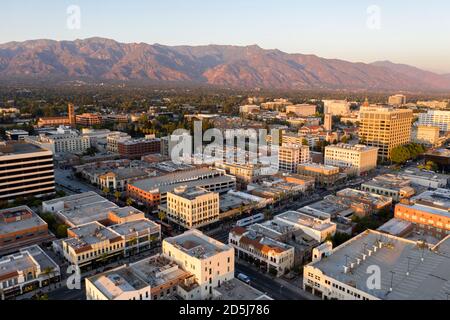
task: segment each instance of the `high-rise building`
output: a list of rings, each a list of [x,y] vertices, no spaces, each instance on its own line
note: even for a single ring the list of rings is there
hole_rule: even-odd
[[[297,173],[297,169],[299,164],[306,163],[310,162],[310,150],[308,146],[292,144],[284,144],[279,147],[279,170],[283,172]]]
[[[404,109],[396,109],[391,107],[377,106],[362,106],[360,112],[361,121],[360,134],[360,138],[365,144],[379,148],[378,157],[384,161],[390,159],[392,150],[397,146],[409,143],[411,140],[411,128],[413,116],[412,110]]]
[[[420,125],[433,126],[437,126],[441,129],[439,130],[446,132],[450,131],[450,111],[436,110],[431,110],[426,113],[423,113],[419,114],[419,118],[418,123]]]
[[[333,122],[332,117],[333,117],[331,113],[327,113],[325,114],[324,123],[324,129],[327,131],[332,131],[332,124]]]
[[[26,197],[48,195],[54,194],[55,190],[53,155],[51,151],[43,149],[32,144],[13,142],[7,142],[0,145],[0,200],[12,201],[20,197]]]
[[[401,106],[406,104],[406,96],[401,94],[397,94],[397,95],[390,96],[388,100],[388,104],[394,106]]]

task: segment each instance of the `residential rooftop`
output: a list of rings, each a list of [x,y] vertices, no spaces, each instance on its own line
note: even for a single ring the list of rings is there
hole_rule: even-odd
[[[309,265],[313,267],[319,269],[327,276],[365,292],[380,299],[393,300],[447,300],[447,294],[450,290],[450,236],[431,249],[420,242],[411,241],[379,232],[368,230],[333,250],[330,256]],[[367,268],[374,265],[380,267],[381,289],[368,289],[367,282],[372,274],[367,272]],[[392,282],[392,292],[390,290]]]

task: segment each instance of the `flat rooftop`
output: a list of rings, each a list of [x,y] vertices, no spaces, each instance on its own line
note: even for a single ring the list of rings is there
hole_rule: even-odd
[[[192,170],[180,171],[171,173],[156,177],[152,177],[145,179],[135,181],[130,184],[140,189],[144,190],[149,191],[166,186],[170,186],[179,183],[191,181],[210,176],[210,177],[217,176],[221,174],[219,171],[206,168],[201,168]]]
[[[363,185],[370,186],[385,188],[387,188],[397,190],[410,185],[411,181],[405,177],[400,175],[389,174],[385,174],[385,175],[378,176],[371,180],[367,182],[364,182]]]
[[[396,237],[379,232],[368,230],[333,250],[332,254],[318,262],[309,265],[321,270],[324,274],[337,280],[381,299],[394,300],[447,300],[447,294],[450,290],[450,238],[446,238],[442,243],[431,250],[417,242]],[[381,289],[367,289],[367,281],[371,274],[367,272],[367,266],[376,265],[381,269]],[[362,254],[368,250],[372,250],[372,254],[362,261]],[[350,272],[345,273],[344,266],[351,267],[352,262],[354,265]],[[410,276],[405,275],[408,271],[408,262]],[[361,263],[357,265],[357,259],[361,259]],[[390,293],[391,279],[393,291]],[[379,248],[373,253],[374,247]]]
[[[324,200],[313,203],[298,210],[303,211],[302,209],[305,209],[310,208],[327,214],[331,216],[343,215],[347,216],[346,215],[350,214],[350,211],[354,212],[353,211],[349,206],[335,202],[334,199],[334,195],[333,197],[325,198]]]
[[[21,206],[17,207],[3,210],[0,210],[0,235],[1,235],[23,231],[33,228],[47,225],[47,223],[42,219],[33,211],[29,207],[25,206]],[[15,221],[9,222],[5,219],[15,219]]]
[[[97,222],[93,222],[78,227],[69,229],[69,231],[75,234],[76,238],[70,238],[65,240],[65,242],[76,250],[86,246],[90,246],[98,243],[104,241],[110,241],[119,238],[120,236],[119,234],[105,227]]]
[[[211,192],[199,187],[180,186],[180,187],[175,188],[171,193],[177,196],[190,200],[194,200],[198,197],[210,194],[212,194],[212,192]]]
[[[175,263],[161,255],[157,255],[137,262],[131,265],[130,264],[130,269],[137,275],[152,287],[161,286],[172,281],[188,277],[190,273],[183,270]]]
[[[262,292],[258,290],[235,278],[223,283],[220,287],[216,287],[214,290],[220,294],[220,299],[223,300],[235,300],[235,301],[239,300],[243,301],[260,300],[274,300]]]
[[[205,259],[213,256],[218,253],[226,251],[232,248],[205,235],[197,230],[190,230],[178,236],[170,238],[166,238],[164,241],[173,245],[186,254],[192,257],[200,259]]]
[[[369,146],[357,144],[358,145],[353,145],[340,143],[336,145],[332,145],[325,147],[328,149],[342,149],[356,151],[361,152],[375,150],[379,149],[376,147]]]
[[[402,234],[404,232],[411,228],[412,228],[413,224],[410,222],[404,220],[396,219],[398,218],[393,218],[377,229],[378,231],[387,233],[393,235],[397,236]]]
[[[151,230],[149,231],[154,233],[155,229],[159,230],[160,226],[156,223],[148,219],[144,219],[140,220],[132,221],[121,224],[114,225],[109,227],[110,229],[123,236],[129,235],[130,234],[134,234],[137,232],[140,236],[145,234],[147,230]]]
[[[7,279],[16,275],[18,275],[18,271],[24,271],[35,268],[38,264],[41,270],[48,268],[59,269],[58,265],[46,255],[42,249],[38,245],[22,248],[19,252],[5,256],[0,259],[0,279]]]
[[[337,197],[347,197],[358,201],[367,202],[377,205],[377,204],[382,205],[389,202],[392,202],[392,198],[368,192],[347,188],[336,193]]]
[[[81,225],[95,221],[105,220],[107,217],[109,212],[120,208],[117,205],[94,192],[85,192],[87,193],[78,194],[49,201],[44,202],[42,206],[51,206],[63,203],[64,209],[58,212],[58,214],[64,217],[70,223],[75,226]]]
[[[418,168],[409,168],[400,173],[400,174],[406,177],[413,177],[415,176],[432,180],[436,181],[441,180],[447,180],[449,179],[449,175],[436,173],[432,171],[424,170],[422,170]]]
[[[14,155],[18,155],[31,153],[42,152],[50,153],[51,155],[51,152],[47,150],[33,144],[27,143],[15,142],[11,143],[9,142],[5,144],[0,144],[0,156]]]
[[[296,211],[288,211],[283,213],[276,216],[275,217],[276,220],[280,220],[285,221],[292,224],[300,226],[305,226],[317,230],[321,231],[327,229],[333,225],[333,223],[327,223],[322,220],[307,214]]]
[[[148,286],[146,282],[138,276],[127,267],[123,266],[116,269],[91,278],[89,279],[101,293],[102,292],[108,299],[113,300],[128,292],[140,290]]]

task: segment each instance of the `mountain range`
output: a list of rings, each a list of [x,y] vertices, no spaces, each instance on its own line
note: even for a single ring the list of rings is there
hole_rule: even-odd
[[[14,79],[66,81],[72,80],[109,81],[136,81],[144,83],[173,83],[191,85],[211,85],[236,88],[261,88],[294,90],[307,89],[383,90],[426,91],[450,91],[450,75],[441,75],[410,66],[384,61],[370,63],[355,63],[334,59],[326,59],[314,55],[290,54],[277,50],[267,50],[255,45],[249,46],[231,46],[219,45],[197,46],[167,46],[158,44],[132,43],[120,43],[113,40],[101,38],[91,38],[83,40],[68,41],[38,40],[0,44],[0,80],[3,82]]]

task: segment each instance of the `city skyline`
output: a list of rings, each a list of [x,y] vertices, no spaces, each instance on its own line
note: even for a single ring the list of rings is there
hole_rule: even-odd
[[[450,47],[445,38],[446,30],[450,30],[450,23],[444,15],[449,4],[439,0],[439,5],[431,6],[420,1],[408,2],[408,7],[401,3],[358,1],[353,1],[344,5],[324,0],[313,4],[295,1],[229,1],[225,3],[196,1],[186,3],[176,0],[167,1],[163,3],[143,3],[139,1],[132,1],[125,6],[116,1],[90,3],[81,0],[72,2],[66,1],[57,4],[46,2],[35,3],[31,1],[6,1],[0,14],[0,24],[10,32],[0,35],[0,43],[38,39],[70,40],[94,37],[104,37],[127,43],[160,43],[166,45],[206,45],[211,44],[234,45],[256,45],[268,49],[277,49],[289,53],[315,54],[321,57],[367,63],[387,60],[397,63],[407,64],[441,74],[450,73],[450,63],[447,58],[450,53]],[[79,9],[79,25],[72,20],[77,13],[73,6]],[[423,20],[427,23],[410,23]],[[22,10],[25,4],[30,10]]]

